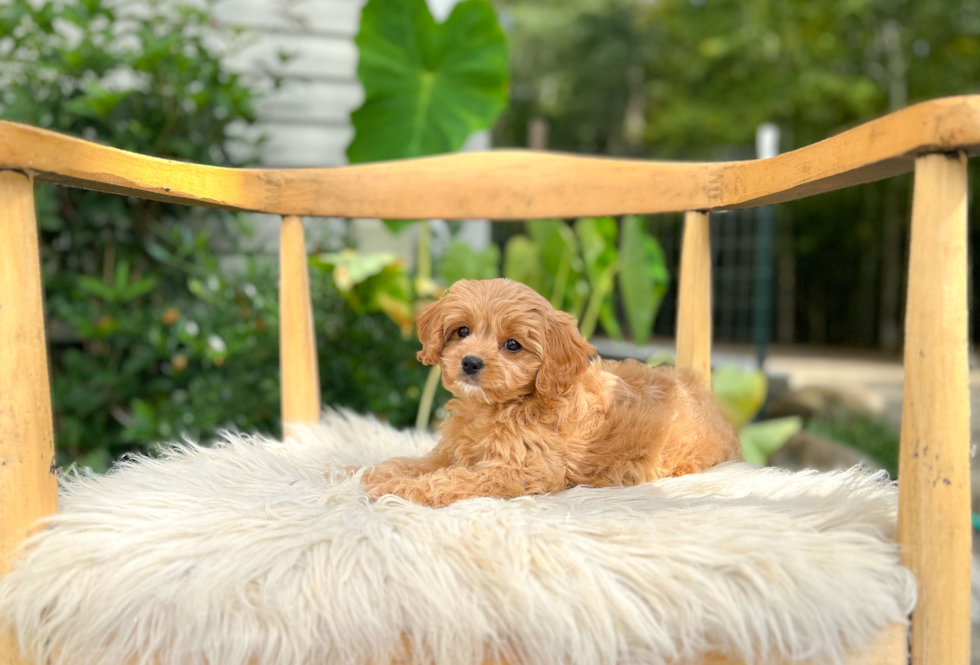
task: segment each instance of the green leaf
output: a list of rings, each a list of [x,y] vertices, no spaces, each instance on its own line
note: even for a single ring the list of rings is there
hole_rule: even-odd
[[[115,268],[114,282],[113,286],[117,291],[121,291],[125,289],[129,282],[130,268],[129,262],[125,259],[121,259],[117,264]]]
[[[586,273],[593,290],[609,266],[616,261],[618,254],[616,246],[617,234],[616,222],[610,216],[600,218],[583,218],[576,221],[575,226],[575,231],[581,245]]]
[[[383,220],[383,222],[389,231],[397,235],[419,222],[416,220],[407,221],[405,220]]]
[[[386,266],[379,274],[364,281],[356,290],[367,311],[378,311],[383,312],[398,325],[402,333],[406,335],[410,334],[414,326],[414,314],[411,282],[401,263]]]
[[[507,102],[508,64],[505,38],[490,3],[483,0],[466,0],[456,5],[447,21],[440,25],[435,22],[424,0],[370,0],[362,11],[361,26],[356,41],[359,51],[358,77],[365,90],[365,103],[351,115],[356,134],[347,151],[348,160],[355,163],[423,156],[458,151],[471,133],[491,126]]]
[[[614,339],[622,339],[622,332],[616,317],[614,294],[614,278],[620,267],[616,245],[618,231],[616,221],[610,217],[584,218],[575,221],[575,232],[579,240],[591,294],[581,325],[582,334],[587,338],[591,337],[595,328],[596,321],[600,320],[606,333]]]
[[[511,280],[525,284],[540,293],[544,292],[540,253],[538,245],[524,234],[510,237],[505,246],[504,255],[504,277]]]
[[[150,275],[126,286],[125,290],[125,294],[123,299],[127,301],[135,299],[156,289],[158,284],[158,280],[156,276]]]
[[[663,365],[675,365],[676,361],[676,356],[674,352],[665,350],[660,350],[655,352],[647,359],[645,364],[651,367],[657,367]]]
[[[766,464],[771,455],[781,448],[784,444],[801,430],[803,423],[802,418],[794,416],[745,425],[740,431],[740,435],[743,457],[746,462],[762,466]]]
[[[621,269],[619,276],[620,292],[632,340],[636,345],[644,344],[650,337],[657,314],[669,286],[669,275],[664,254],[659,242],[647,233],[644,217],[629,216],[623,219],[620,249]]]
[[[603,304],[612,304],[606,299],[611,296],[615,274],[619,268],[619,262],[615,261],[604,269],[602,273],[596,279],[585,311],[581,318],[580,329],[581,335],[587,339],[592,338],[599,315],[600,316]],[[617,332],[621,336],[618,326],[618,322],[611,325],[612,330],[607,330],[613,337]]]
[[[337,253],[324,253],[311,258],[310,263],[315,267],[328,272],[332,272],[336,286],[342,292],[350,291],[353,287],[378,274],[386,267],[399,262],[399,258],[395,254],[386,252],[376,253],[359,253],[353,250],[347,250]]]
[[[402,262],[396,255],[389,253],[360,254],[351,249],[342,252],[321,254],[311,257],[310,264],[323,272],[332,273],[335,285],[349,307],[359,313],[383,312],[397,324],[406,335],[411,332],[414,322],[413,300],[411,282]]]
[[[137,440],[156,437],[158,429],[158,421],[156,409],[148,402],[138,398],[133,398],[130,403],[130,422],[125,426],[124,439],[129,440]]]
[[[623,333],[617,317],[613,292],[610,290],[600,306],[599,313],[599,321],[607,335],[614,340],[621,341],[624,339]],[[610,282],[614,281],[610,276]]]
[[[763,372],[743,370],[735,366],[724,366],[712,374],[712,388],[717,402],[729,423],[735,428],[739,428],[752,420],[764,405],[767,393],[767,378]]]
[[[81,291],[86,292],[108,302],[114,301],[115,294],[113,288],[96,278],[85,276],[79,276],[76,282],[77,286]]]
[[[567,224],[558,220],[535,220],[527,222],[528,233],[540,249],[541,264],[544,270],[543,295],[550,300],[551,304],[557,309],[573,310],[580,309],[588,295],[588,288],[580,289],[580,282],[584,282],[583,277],[584,266],[579,253],[578,241],[575,234]]]
[[[479,252],[475,251],[467,243],[455,239],[449,246],[443,256],[439,268],[439,272],[444,284],[448,286],[461,279],[481,280],[499,277],[500,250],[496,245],[491,245]]]

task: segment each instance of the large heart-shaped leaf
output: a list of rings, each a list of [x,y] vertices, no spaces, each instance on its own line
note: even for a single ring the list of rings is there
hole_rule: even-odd
[[[483,0],[465,0],[456,5],[448,19],[442,25],[435,22],[424,0],[370,0],[362,11],[360,31],[356,39],[359,52],[358,76],[365,90],[365,103],[351,115],[356,134],[346,153],[351,163],[415,157],[458,151],[471,133],[489,127],[503,109],[507,100],[508,68],[506,41],[490,3]]]

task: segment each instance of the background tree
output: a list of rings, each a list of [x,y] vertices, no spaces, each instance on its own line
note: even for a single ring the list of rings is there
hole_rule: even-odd
[[[893,109],[933,97],[976,92],[980,86],[980,7],[970,0],[938,0],[929,4],[895,0],[697,0],[537,2],[506,0],[506,22],[512,34],[513,101],[497,131],[500,144],[524,145],[530,118],[544,117],[550,125],[549,148],[562,150],[684,159],[750,158],[757,125],[776,121],[783,131],[783,151],[806,145]],[[911,179],[906,177],[780,206],[777,210],[784,244],[795,262],[796,302],[791,341],[898,347]]]

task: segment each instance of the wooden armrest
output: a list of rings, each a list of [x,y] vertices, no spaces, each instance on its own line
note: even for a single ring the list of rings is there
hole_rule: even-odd
[[[505,150],[321,169],[233,169],[196,165],[138,155],[16,123],[0,122],[0,168],[32,172],[37,180],[162,201],[286,215],[411,219],[426,218],[465,219],[470,218],[517,219],[740,208],[781,202],[909,172],[918,154],[961,150],[974,155],[980,147],[980,94],[928,101],[891,114],[812,145],[768,159],[713,163],[655,162]]]

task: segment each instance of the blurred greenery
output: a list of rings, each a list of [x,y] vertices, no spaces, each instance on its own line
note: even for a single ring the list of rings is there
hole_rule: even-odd
[[[334,284],[349,308],[358,314],[383,313],[398,325],[404,337],[410,335],[414,328],[415,313],[413,291],[402,259],[391,253],[359,253],[351,249],[347,249],[342,252],[324,253],[310,257],[310,264],[321,272],[332,276]]]
[[[551,148],[609,154],[648,153],[710,156],[716,146],[751,145],[758,124],[776,121],[784,130],[786,148],[812,143],[848,125],[913,101],[976,90],[980,68],[980,7],[972,0],[937,0],[927,3],[896,0],[670,0],[498,0],[510,29],[513,100],[498,134],[509,143],[522,144],[529,117],[546,117],[550,123]]]
[[[791,416],[765,419],[764,409],[769,388],[767,376],[762,372],[726,365],[712,372],[712,387],[716,400],[729,423],[738,430],[744,459],[754,464],[765,465],[771,456],[802,429],[820,437],[853,447],[880,463],[893,478],[897,478],[900,437],[896,428],[880,416],[840,406],[805,417]],[[659,364],[657,359],[651,359],[648,364]]]
[[[645,344],[653,330],[653,325],[669,286],[670,280],[665,257],[659,241],[648,232],[644,219],[637,216],[629,216],[623,219],[621,228],[622,234],[619,251],[621,264],[619,279],[623,308],[629,328],[632,341],[636,344]]]
[[[847,444],[859,450],[882,464],[892,478],[898,478],[898,468],[900,436],[896,427],[879,417],[865,413],[838,408],[831,413],[814,417],[808,420],[805,429],[818,436]]]
[[[600,320],[606,334],[616,339],[624,338],[618,322],[617,305],[622,306],[637,344],[646,343],[669,280],[663,253],[657,241],[646,231],[644,218],[628,217],[623,220],[625,230],[621,246],[618,241],[619,224],[611,217],[577,219],[573,225],[561,220],[537,220],[526,222],[527,235],[513,235],[505,247],[502,276],[526,284],[548,298],[555,307],[568,311],[580,319],[580,330],[586,338],[592,337]],[[429,300],[430,294],[421,292],[418,278],[409,275],[402,259],[391,253],[360,253],[349,249],[342,252],[324,253],[310,258],[314,267],[333,276],[336,287],[356,312],[384,312],[407,334],[411,332],[415,315]],[[436,296],[459,279],[490,279],[500,276],[500,249],[494,244],[478,252],[459,239],[452,241],[439,260],[432,296]],[[622,297],[618,298],[615,279],[618,275]]]
[[[626,218],[627,234],[624,239],[636,244],[640,251],[620,250],[617,244],[618,224],[612,217],[579,219],[572,225],[560,220],[537,220],[526,223],[529,236],[515,235],[506,244],[503,276],[529,285],[551,301],[554,306],[568,310],[580,318],[580,330],[587,339],[593,335],[600,319],[608,335],[622,339],[617,320],[614,277],[619,273],[623,292],[632,296],[621,300],[629,321],[640,321],[638,344],[646,341],[669,280],[660,245],[647,232],[643,218]],[[363,253],[350,249],[313,255],[309,261],[318,274],[332,276],[333,283],[352,312],[360,314],[386,314],[407,336],[412,332],[415,317],[434,298],[459,279],[488,279],[500,276],[500,253],[496,244],[478,252],[458,239],[452,241],[440,259],[437,271],[440,280],[429,280],[428,292],[421,289],[419,275],[410,275],[402,259],[391,253]],[[427,409],[438,384],[430,375],[419,409]],[[429,423],[428,414],[420,411],[415,419],[417,424]]]
[[[762,371],[746,370],[733,365],[725,365],[713,372],[711,383],[716,400],[726,419],[738,432],[744,460],[755,465],[765,465],[770,457],[803,428],[803,419],[798,417],[786,417],[753,422],[761,412],[766,402],[768,390],[768,379]]]
[[[540,283],[530,283],[529,285],[550,300],[553,307],[566,310],[579,319],[584,310],[588,293],[588,284],[584,276],[585,267],[578,239],[571,226],[560,220],[533,220],[526,223],[527,236],[536,246],[541,268],[539,273]],[[514,265],[515,261],[505,261],[505,265]]]
[[[767,398],[768,382],[767,376],[763,372],[742,369],[734,365],[724,365],[712,373],[712,389],[716,400],[727,421],[738,430],[753,420],[763,407]]]
[[[457,151],[472,132],[489,127],[506,105],[508,84],[507,45],[491,4],[477,0],[459,2],[444,24],[436,24],[424,0],[370,0],[363,10],[357,42],[359,54],[358,77],[365,89],[365,103],[350,116],[356,133],[347,151],[353,163],[420,156]],[[622,340],[618,317],[615,282],[618,273],[629,298],[622,299],[637,342],[646,341],[668,281],[664,254],[639,219],[630,221],[628,240],[638,245],[619,255],[617,222],[611,218],[585,218],[571,225],[561,220],[531,220],[527,225],[528,236],[511,237],[505,251],[503,276],[526,283],[581,319],[581,331],[590,338],[601,320],[605,333]],[[429,222],[420,226],[415,275],[408,275],[402,262],[391,254],[326,253],[312,258],[311,265],[334,277],[334,283],[355,312],[384,312],[407,333],[416,313],[456,280],[493,278],[500,274],[500,251],[495,245],[478,252],[459,240],[452,241],[433,270]],[[388,222],[390,227],[399,231],[413,222]],[[428,422],[427,414],[418,413],[417,423]],[[436,384],[432,379],[426,383],[432,390]]]
[[[757,124],[774,121],[783,129],[783,150],[810,143],[882,112],[925,98],[976,90],[980,75],[980,5],[968,0],[911,3],[898,0],[656,0],[529,0],[463,0],[444,24],[436,24],[422,0],[369,0],[357,41],[366,102],[351,116],[356,134],[348,152],[352,161],[374,161],[457,150],[473,131],[489,127],[511,99],[495,130],[498,145],[524,145],[531,119],[548,119],[551,148],[579,152],[676,158],[748,157]],[[202,437],[223,426],[275,432],[279,427],[275,264],[261,257],[233,264],[221,257],[239,254],[249,225],[239,216],[71,189],[38,186],[38,211],[50,336],[59,459],[103,468],[116,456],[183,433]],[[125,3],[106,0],[7,0],[0,4],[0,115],[144,154],[224,166],[251,165],[261,144],[256,90],[281,83],[269,70],[235,75],[222,62],[249,41],[246,34],[213,26],[213,0]],[[556,305],[580,317],[583,333],[622,337],[621,319],[637,344],[647,340],[670,282],[664,253],[642,217],[531,221],[505,244],[478,252],[454,239],[433,271],[428,224],[421,227],[418,268],[412,276],[398,256],[317,251],[311,277],[325,401],[375,413],[400,425],[413,422],[428,371],[415,362],[412,323],[420,307],[456,279],[504,276],[529,284]],[[902,242],[909,200],[907,177],[778,207],[796,265],[798,341],[890,343],[875,320],[896,320],[903,272]],[[807,424],[887,459],[896,438],[877,424],[844,417]],[[757,384],[731,389],[751,402]],[[746,428],[754,414],[735,418]]]
[[[257,258],[234,270],[220,256],[235,254],[250,230],[242,219],[229,214],[65,188],[38,186],[37,193],[59,463],[79,462],[101,471],[124,451],[150,450],[153,443],[184,435],[209,437],[220,427],[276,432],[279,428],[277,271],[271,259]],[[255,137],[257,85],[278,82],[270,73],[255,70],[248,81],[226,69],[222,59],[246,43],[241,34],[213,27],[210,2],[119,3],[108,0],[8,1],[0,7],[0,117],[33,124],[148,155],[225,166],[250,165],[260,141]],[[417,345],[383,314],[360,315],[348,305],[330,278],[314,272],[312,283],[324,402],[375,413],[397,424],[412,423],[426,372],[413,358]]]
[[[938,96],[974,93],[980,88],[980,4],[973,0],[783,0],[497,0],[511,45],[511,103],[495,129],[496,145],[526,146],[532,119],[547,120],[549,149],[585,153],[679,159],[738,159],[754,157],[755,129],[765,121],[779,124],[783,152],[813,143],[883,113]],[[777,206],[778,252],[793,273],[778,277],[796,284],[783,341],[899,347],[911,178],[904,177]]]
[[[504,277],[527,284],[549,299],[554,307],[568,311],[578,318],[583,336],[591,338],[600,322],[606,335],[616,339],[624,339],[619,323],[619,307],[624,311],[634,344],[643,344],[649,339],[653,323],[669,282],[665,258],[658,242],[647,230],[645,217],[627,216],[621,222],[623,236],[620,241],[620,223],[610,217],[577,219],[572,226],[560,220],[534,220],[526,223],[527,235],[514,235],[506,242],[504,256]]]
[[[768,462],[769,458],[803,428],[803,421],[801,417],[790,417],[771,419],[745,425],[738,431],[744,460],[750,463],[762,466]]]
[[[618,235],[618,223],[610,217],[603,218],[584,218],[576,220],[574,227],[580,245],[590,292],[588,301],[580,322],[580,329],[584,337],[591,338],[595,331],[597,322],[601,317],[606,333],[613,339],[623,339],[614,307],[613,293],[615,277],[621,266],[617,243]]]
[[[463,241],[453,240],[442,256],[439,267],[439,274],[443,284],[449,285],[461,279],[492,279],[500,276],[500,248],[492,244],[479,251],[473,249]]]
[[[347,151],[351,163],[421,156],[458,150],[472,132],[489,127],[505,107],[508,81],[507,46],[492,6],[479,0],[465,0],[456,5],[444,24],[436,24],[424,0],[372,0],[364,7],[357,43],[359,54],[358,77],[365,89],[365,103],[350,116],[356,133]],[[669,280],[662,251],[640,218],[629,218],[622,253],[618,246],[618,222],[610,218],[585,218],[571,224],[558,220],[528,221],[527,235],[510,238],[505,250],[503,276],[526,283],[580,319],[583,335],[591,337],[600,322],[606,334],[621,340],[618,305],[621,301],[635,342],[646,342]],[[363,311],[384,311],[406,331],[411,328],[410,315],[458,279],[484,279],[500,275],[500,251],[494,246],[478,252],[458,240],[451,243],[433,273],[428,221],[420,229],[416,274],[410,278],[391,256],[322,255],[313,263],[323,270],[334,273],[337,286],[352,305]],[[367,269],[366,273],[345,287],[347,277]],[[404,221],[389,223],[395,230],[406,228]],[[624,297],[617,300],[617,274]]]

